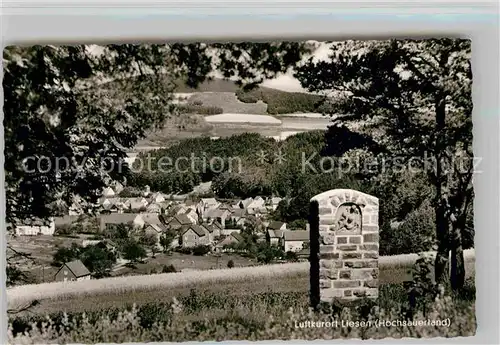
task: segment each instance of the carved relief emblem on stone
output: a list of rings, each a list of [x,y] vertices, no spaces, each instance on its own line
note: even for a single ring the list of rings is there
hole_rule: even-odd
[[[343,232],[361,232],[361,212],[357,205],[353,204],[344,204],[339,206],[336,215],[336,219],[335,223],[336,227],[336,231]]]

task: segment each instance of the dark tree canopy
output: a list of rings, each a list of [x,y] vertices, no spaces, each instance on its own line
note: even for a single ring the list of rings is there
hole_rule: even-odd
[[[129,168],[123,162],[126,154],[149,129],[162,125],[166,117],[178,115],[171,101],[175,80],[182,79],[192,88],[209,77],[211,72],[219,70],[225,78],[235,78],[238,84],[250,87],[295,65],[306,51],[305,44],[290,42],[275,43],[223,43],[208,45],[200,43],[163,45],[134,45],[130,44],[101,46],[55,46],[9,47],[4,50],[4,96],[5,159],[7,220],[9,224],[30,216],[43,218],[64,212],[77,195],[91,207],[103,189],[111,180],[122,180]]]
[[[426,156],[434,161],[433,167],[425,166],[422,159],[419,168],[427,174],[428,180],[434,188],[434,205],[436,214],[436,233],[438,248],[436,263],[436,280],[442,282],[445,275],[449,251],[452,250],[452,286],[462,286],[464,279],[462,241],[473,196],[472,181],[473,168],[472,137],[472,100],[471,96],[472,76],[470,60],[471,54],[470,40],[458,39],[430,39],[424,40],[349,41],[333,43],[329,59],[325,61],[310,60],[297,69],[296,76],[304,87],[311,91],[324,93],[326,102],[330,102],[334,113],[347,115],[338,117],[337,121],[346,124],[356,120],[355,131],[371,135],[373,140],[386,149],[388,156],[402,158],[406,164],[413,158]]]

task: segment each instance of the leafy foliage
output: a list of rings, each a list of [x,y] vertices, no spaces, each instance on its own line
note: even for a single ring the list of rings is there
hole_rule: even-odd
[[[65,263],[79,259],[87,267],[94,277],[101,278],[109,275],[109,271],[116,262],[116,257],[114,253],[99,244],[91,245],[84,247],[80,246],[74,243],[69,248],[65,247],[59,248],[53,256],[53,260],[52,265],[59,267]]]
[[[139,261],[145,257],[146,257],[146,252],[144,248],[138,243],[134,240],[133,239],[129,239],[122,245],[121,252],[123,253],[123,257],[128,260],[129,260],[134,263],[135,262]]]
[[[329,102],[335,113],[348,115],[336,117],[337,122],[352,125],[352,121],[363,121],[364,125],[354,130],[370,136],[393,158],[399,158],[408,165],[415,157],[431,159],[431,168],[425,159],[421,159],[417,167],[427,175],[427,180],[433,187],[433,205],[436,215],[436,237],[438,245],[438,254],[436,258],[436,279],[442,282],[445,278],[449,252],[452,251],[452,281],[455,288],[461,287],[464,282],[462,239],[467,217],[467,210],[473,198],[472,179],[473,170],[472,157],[472,100],[471,96],[472,74],[470,61],[471,49],[469,40],[455,39],[432,39],[426,40],[350,41],[339,42],[332,45],[330,57],[327,61],[315,61],[311,58],[297,70],[296,75],[302,85],[312,92],[334,95],[334,102]]]
[[[4,109],[7,224],[29,215],[45,218],[62,212],[69,207],[75,194],[92,205],[111,179],[122,181],[128,168],[123,163],[126,149],[133,147],[148,130],[162,125],[166,117],[177,114],[172,102],[173,81],[182,77],[188,86],[193,87],[205,80],[214,68],[221,70],[225,78],[236,77],[238,85],[250,88],[267,78],[282,72],[298,62],[307,50],[302,43],[282,42],[257,44],[247,43],[228,43],[207,45],[199,43],[162,45],[155,45],[61,46],[8,47],[4,52]]]

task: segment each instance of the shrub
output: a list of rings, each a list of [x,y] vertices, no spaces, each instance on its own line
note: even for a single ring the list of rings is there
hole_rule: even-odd
[[[191,255],[193,251],[193,249],[188,247],[178,247],[174,250],[177,252],[182,254]]]
[[[285,253],[285,260],[293,262],[297,262],[298,261],[298,257],[297,253],[292,251],[289,251]]]
[[[162,269],[162,273],[173,273],[177,272],[177,271],[173,265],[172,264],[170,265],[164,265]]]
[[[202,256],[208,254],[210,251],[210,246],[200,245],[198,246],[193,247],[192,252],[192,254],[198,256]]]
[[[234,266],[234,262],[233,260],[229,260],[227,264],[228,269],[229,268],[233,268]]]
[[[223,113],[223,108],[219,107],[211,106],[207,106],[191,104],[192,105],[185,105],[179,106],[179,110],[181,113],[190,114],[212,115],[221,114]]]
[[[430,251],[435,241],[435,211],[427,200],[417,209],[409,213],[402,223],[397,228],[393,229],[388,222],[382,225],[380,235],[380,255],[391,255],[415,253],[421,252]]]
[[[73,228],[71,224],[62,224],[64,225],[60,225],[55,228],[54,236],[65,236],[73,234]]]

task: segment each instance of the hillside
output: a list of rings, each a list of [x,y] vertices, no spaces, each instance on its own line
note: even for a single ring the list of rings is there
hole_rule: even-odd
[[[182,94],[194,94],[195,98],[187,100],[192,104],[197,101],[201,101],[203,106],[223,108],[221,112],[263,114],[271,114],[275,115],[296,113],[298,112],[309,113],[320,112],[325,109],[317,104],[322,100],[321,96],[306,93],[296,92],[288,92],[261,86],[249,91],[244,91],[233,81],[216,78],[212,80],[208,80],[200,84],[196,89],[189,87],[181,79],[173,82],[175,86],[174,92]],[[103,85],[106,88],[115,89],[114,82],[110,82]],[[169,81],[165,79],[165,84]],[[239,101],[239,106],[235,101]]]

